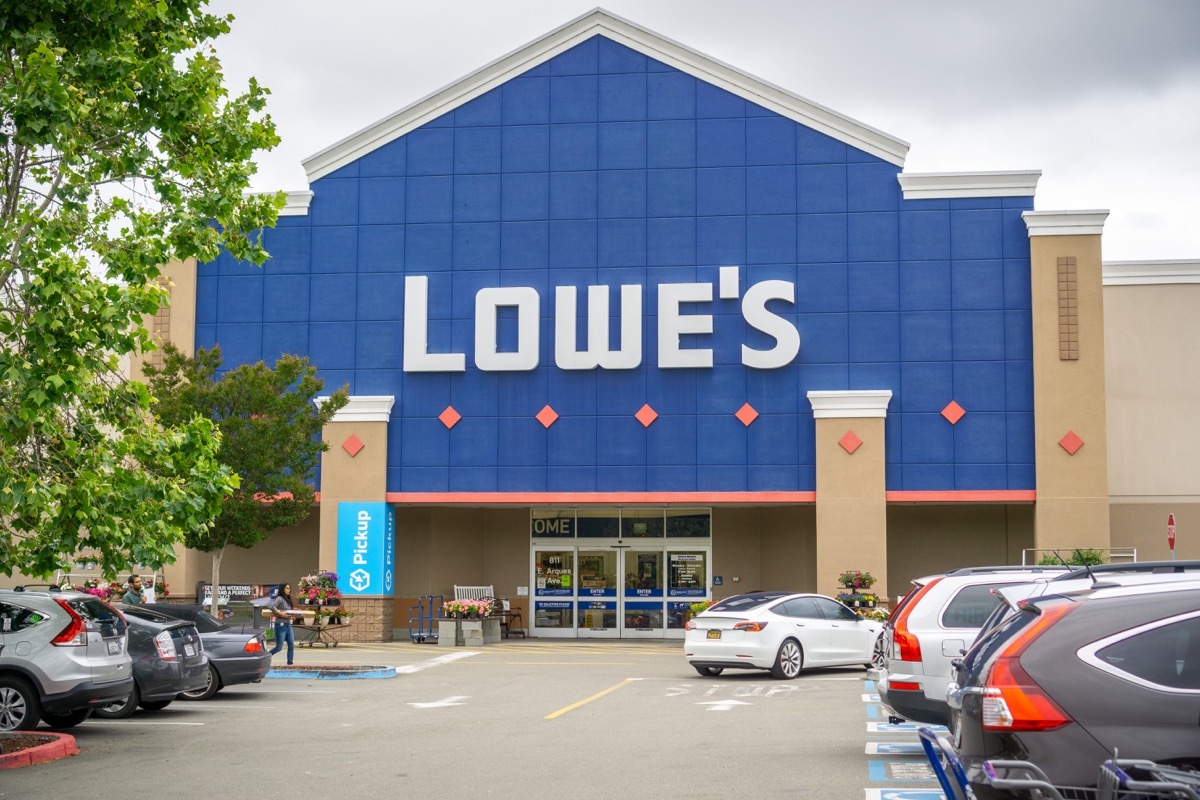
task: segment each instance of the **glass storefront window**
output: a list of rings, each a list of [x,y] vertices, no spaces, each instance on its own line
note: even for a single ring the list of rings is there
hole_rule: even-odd
[[[618,513],[612,509],[582,509],[577,512],[577,534],[579,538],[617,538],[619,534],[619,524]]]
[[[531,538],[539,539],[546,538],[574,538],[576,531],[576,516],[574,510],[544,510],[532,509],[531,513],[530,528]]]
[[[542,628],[572,628],[572,613],[574,604],[570,602],[553,602],[535,602],[535,627]]]
[[[578,613],[578,624],[580,628],[595,629],[614,629],[617,625],[617,611],[615,602],[580,602]]]
[[[535,592],[542,596],[552,596],[556,595],[569,596],[574,593],[573,575],[574,571],[574,551],[570,549],[537,551],[535,555]]]
[[[686,624],[687,616],[691,606],[691,602],[667,602],[667,612],[668,629],[675,630],[683,630]]]
[[[662,551],[628,551],[625,556],[625,596],[630,597],[662,597],[664,576]]]
[[[671,538],[711,538],[711,512],[705,509],[667,509],[666,514],[666,537]]]
[[[634,509],[622,511],[621,517],[621,537],[626,538],[662,538],[664,534],[664,518],[662,509]]]
[[[672,597],[703,597],[706,591],[707,581],[707,554],[701,551],[668,552],[669,571],[668,595]]]
[[[661,602],[655,603],[627,602],[624,607],[624,625],[626,629],[645,630],[661,630],[663,626],[663,611]]]
[[[587,551],[581,550],[578,557],[579,566],[578,571],[578,595],[583,596],[615,596],[617,581],[617,553],[613,551]]]

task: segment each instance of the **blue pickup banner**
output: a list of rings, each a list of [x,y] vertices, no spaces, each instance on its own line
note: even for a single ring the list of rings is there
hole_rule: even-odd
[[[391,505],[384,502],[340,502],[338,508],[338,560],[339,588],[345,596],[394,595],[394,513]]]

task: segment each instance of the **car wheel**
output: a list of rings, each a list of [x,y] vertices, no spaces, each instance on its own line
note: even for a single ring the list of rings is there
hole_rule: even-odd
[[[147,711],[159,711],[167,707],[173,702],[174,698],[170,698],[172,699],[153,701],[145,701],[138,703],[139,707]]]
[[[696,666],[694,668],[701,676],[710,677],[718,676],[723,672],[723,668],[716,667]]]
[[[38,698],[30,685],[20,678],[6,676],[0,678],[0,731],[19,731],[30,730],[36,727],[40,718]]]
[[[106,719],[121,719],[129,717],[137,707],[140,701],[140,695],[135,685],[130,695],[124,700],[100,707],[94,710],[95,716]]]
[[[91,716],[92,708],[84,708],[62,713],[44,713],[43,720],[49,727],[58,729],[75,727],[83,722]]]
[[[793,639],[786,639],[780,648],[775,663],[771,670],[772,676],[777,679],[793,679],[801,672],[803,665],[803,654],[799,643]]]
[[[178,699],[196,701],[209,699],[213,696],[222,688],[220,678],[214,666],[210,663],[208,667],[208,684],[202,689],[179,693]]]
[[[871,662],[865,666],[875,669],[885,669],[887,658],[886,651],[886,644],[884,634],[881,632],[874,643]]]

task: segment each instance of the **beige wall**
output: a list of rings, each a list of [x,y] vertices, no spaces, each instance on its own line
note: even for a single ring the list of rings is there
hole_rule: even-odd
[[[816,591],[815,507],[803,506],[713,508],[713,533],[711,574],[723,577],[723,585],[713,587],[713,598],[718,599],[753,590],[775,590]]]
[[[294,586],[300,577],[322,569],[335,569],[336,565],[329,566],[318,563],[318,541],[320,517],[316,508],[300,526],[276,531],[266,540],[248,549],[233,547],[227,548],[222,559],[220,580],[224,584],[249,583],[269,584],[290,581]],[[166,576],[172,592],[172,599],[195,596],[196,581],[212,582],[212,555],[195,551],[184,551],[177,564],[166,567]]]
[[[1107,431],[1104,374],[1104,314],[1102,294],[1101,235],[1038,235],[1030,236],[1035,396],[1035,454],[1037,469],[1036,537],[1040,548],[1107,548],[1109,544]],[[1061,359],[1060,338],[1065,332],[1060,310],[1059,259],[1075,258],[1077,282],[1074,298],[1077,308],[1078,359]],[[1071,430],[1085,442],[1073,456],[1057,443]]]
[[[894,505],[888,508],[888,541],[889,595],[894,600],[907,592],[914,578],[946,571],[955,567],[1020,564],[1023,548],[1034,548],[1033,505],[1015,505],[938,504],[934,505]]]
[[[1177,532],[1175,554],[1176,558],[1200,560],[1200,502],[1185,502],[1174,500],[1170,502],[1117,503],[1111,504],[1112,547],[1117,548],[1136,548],[1137,559],[1141,561],[1154,560],[1171,560],[1171,552],[1167,543],[1167,529],[1168,515],[1174,514]]]
[[[1109,492],[1116,502],[1137,498],[1200,502],[1200,381],[1200,284],[1107,286],[1104,290],[1106,334],[1109,459],[1108,466]]]

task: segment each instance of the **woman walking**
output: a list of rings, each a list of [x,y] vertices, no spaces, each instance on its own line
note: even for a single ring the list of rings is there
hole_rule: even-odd
[[[292,617],[288,612],[292,609],[293,603],[290,584],[283,584],[279,589],[270,606],[274,625],[275,646],[269,653],[273,655],[281,650],[286,642],[287,650],[286,656],[288,665],[293,665],[294,649],[294,635],[292,625]]]

